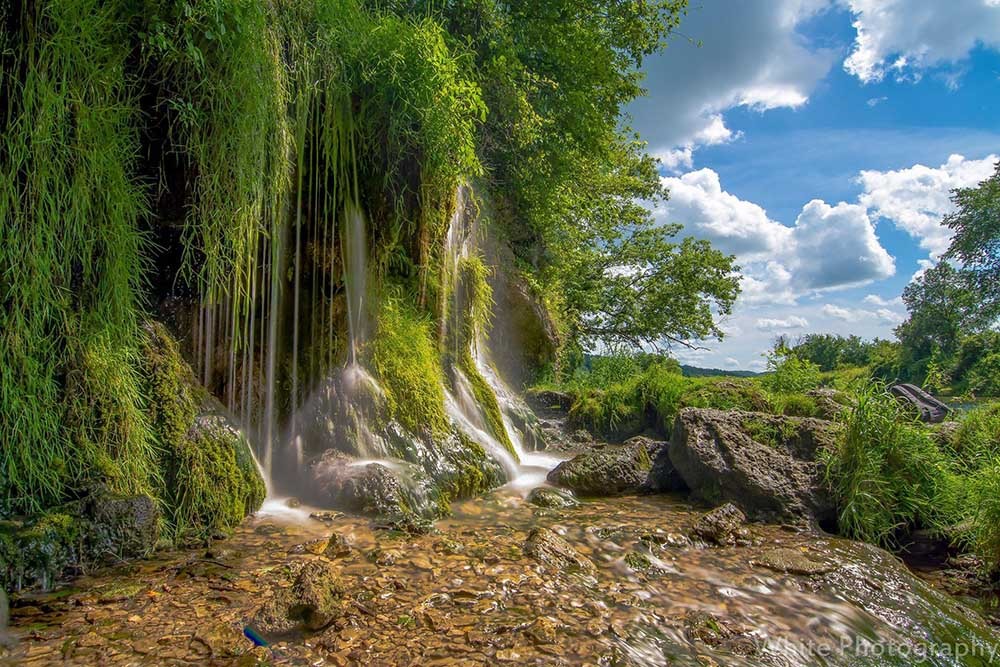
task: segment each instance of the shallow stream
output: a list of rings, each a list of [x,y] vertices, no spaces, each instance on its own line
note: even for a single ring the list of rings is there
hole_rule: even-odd
[[[57,592],[17,600],[11,612],[16,644],[2,660],[33,666],[61,662],[110,665],[146,664],[443,665],[490,664],[639,665],[996,665],[991,652],[997,641],[982,619],[912,577],[888,554],[864,545],[776,526],[752,526],[750,542],[734,548],[693,545],[685,535],[701,511],[667,495],[590,500],[577,507],[554,510],[534,507],[510,490],[454,506],[454,517],[438,522],[435,534],[415,536],[375,529],[368,520],[332,513],[310,518],[311,510],[273,501],[229,538],[206,550],[166,553],[154,559],[92,574]],[[339,617],[324,631],[257,648],[243,633],[249,618],[291,569],[322,556],[332,533],[346,538],[351,553],[333,560],[346,590]],[[533,526],[550,528],[596,565],[596,577],[559,568],[525,555],[522,546]]]

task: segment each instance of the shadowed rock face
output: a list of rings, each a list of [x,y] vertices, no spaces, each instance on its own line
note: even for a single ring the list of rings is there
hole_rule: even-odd
[[[780,520],[808,520],[824,523],[835,520],[835,502],[824,485],[818,455],[821,450],[834,446],[839,427],[836,423],[816,419],[787,417],[745,412],[687,408],[678,415],[668,453],[670,465],[698,499],[714,503],[731,502],[753,519]]]

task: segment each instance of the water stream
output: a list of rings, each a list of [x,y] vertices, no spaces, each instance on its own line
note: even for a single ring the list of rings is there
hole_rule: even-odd
[[[281,664],[483,664],[731,665],[738,667],[874,667],[878,666],[981,667],[993,664],[997,636],[947,598],[913,578],[890,555],[859,543],[773,526],[753,526],[751,545],[725,548],[698,546],[683,536],[701,511],[669,496],[597,499],[569,509],[541,510],[512,495],[499,494],[454,505],[454,517],[440,522],[436,534],[417,536],[374,530],[366,520],[333,514],[309,518],[313,510],[269,504],[267,511],[206,552],[168,552],[153,560],[89,575],[63,591],[19,600],[13,610],[13,630],[18,641],[11,659],[42,664],[59,659],[105,665],[187,662],[227,664],[250,658]],[[310,636],[281,639],[267,649],[254,649],[242,630],[285,575],[307,562],[328,559],[346,591],[330,626]],[[596,567],[591,575],[526,553],[526,543],[534,527],[550,529]],[[774,549],[802,554],[825,565],[810,574],[783,573],[766,564]],[[347,555],[324,556],[330,534],[337,535],[351,547]]]

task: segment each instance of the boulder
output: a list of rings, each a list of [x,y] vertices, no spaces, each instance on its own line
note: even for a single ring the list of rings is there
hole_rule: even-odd
[[[527,502],[533,505],[544,508],[563,508],[576,506],[580,503],[567,491],[550,487],[539,487],[532,490],[527,498]]]
[[[341,603],[345,590],[333,565],[321,560],[313,560],[302,567],[291,586],[276,587],[271,598],[258,609],[251,622],[251,628],[266,638],[272,639],[296,632],[316,632],[328,626],[340,615],[342,608]]]
[[[530,406],[536,411],[541,413],[546,412],[568,412],[573,402],[572,397],[567,393],[555,390],[531,389],[525,395],[525,399]]]
[[[581,495],[603,496],[637,492],[645,487],[654,460],[667,444],[640,437],[632,439],[622,445],[602,445],[582,453],[570,460],[562,462],[548,474],[547,479],[550,483],[568,488]]]
[[[87,535],[88,548],[96,558],[103,559],[110,557],[117,561],[145,556],[153,551],[159,538],[161,514],[157,503],[146,495],[120,496],[102,490],[95,493],[88,502],[87,514],[92,524]]]
[[[749,534],[745,527],[746,517],[742,511],[730,502],[722,506],[704,514],[696,522],[691,530],[692,536],[718,546],[731,546],[749,541]]]
[[[806,392],[806,395],[813,399],[816,405],[816,416],[822,419],[831,420],[837,419],[849,403],[849,398],[844,392],[831,388],[816,388]]]
[[[678,414],[668,452],[670,464],[696,498],[714,504],[731,502],[754,520],[807,520],[824,524],[834,522],[836,515],[835,503],[824,483],[818,455],[821,450],[834,447],[841,427],[836,423],[818,419],[778,416],[760,413],[691,408],[685,408]]]
[[[331,449],[325,452],[311,464],[310,471],[315,498],[319,504],[343,509],[353,512],[388,520],[400,518],[410,512],[407,500],[407,490],[396,472],[383,463],[367,463],[355,461],[343,453]]]
[[[541,527],[535,527],[529,534],[523,546],[523,551],[526,555],[535,559],[545,568],[552,571],[569,572],[575,572],[590,575],[596,574],[596,568],[590,560],[578,552],[564,539],[549,529]]]

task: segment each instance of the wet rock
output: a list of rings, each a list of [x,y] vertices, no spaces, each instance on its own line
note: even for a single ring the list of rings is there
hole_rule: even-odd
[[[527,498],[527,502],[536,506],[544,508],[562,508],[578,506],[579,502],[567,491],[550,487],[539,487],[532,490]]]
[[[686,408],[677,417],[669,450],[669,461],[696,498],[715,504],[725,502],[736,503],[750,518],[770,520],[813,520],[822,524],[834,522],[836,516],[833,498],[823,481],[818,455],[822,449],[834,447],[840,427],[837,423],[817,419],[788,417],[738,411]]]
[[[332,559],[344,558],[348,556],[352,553],[352,549],[350,545],[342,535],[335,533],[329,539],[323,552],[326,557]]]
[[[998,637],[981,615],[915,577],[893,554],[870,544],[840,539],[824,540],[824,556],[838,566],[831,572],[811,578],[810,585],[820,592],[839,597],[862,609],[892,628],[894,633],[914,645],[962,646],[967,656],[981,656],[959,664],[994,664],[985,657],[996,655]]]
[[[95,556],[107,558],[112,557],[116,560],[141,557],[149,554],[155,547],[160,535],[159,529],[161,516],[158,506],[153,499],[146,495],[126,496],[118,496],[105,491],[99,491],[92,496],[88,503],[88,512],[92,525],[87,532],[88,546]]]
[[[753,565],[763,567],[778,573],[811,576],[828,574],[836,569],[836,565],[811,553],[791,548],[778,548],[766,551],[751,561]]]
[[[685,633],[690,641],[701,642],[715,649],[720,649],[737,656],[750,657],[758,655],[762,651],[763,646],[759,638],[755,637],[751,629],[733,620],[722,617],[703,611],[691,611],[684,618]]]
[[[316,521],[326,524],[331,524],[345,515],[343,513],[334,511],[319,511],[310,513],[309,518]]]
[[[181,516],[194,542],[217,533],[227,533],[241,523],[246,516],[258,510],[266,494],[266,487],[255,462],[248,439],[233,421],[224,406],[199,383],[193,371],[183,358],[178,343],[163,324],[152,321],[144,323],[143,365],[150,379],[152,419],[163,436],[160,443],[164,465],[162,476],[178,506],[170,509]]]
[[[337,450],[328,450],[309,466],[318,502],[388,521],[401,520],[412,514],[414,505],[412,495],[400,479],[397,472],[381,463],[360,464]],[[424,481],[422,472],[411,466],[408,472]]]
[[[293,509],[301,507],[302,503],[300,499],[293,497],[286,499],[285,505],[288,507]]]
[[[560,571],[578,572],[589,575],[596,575],[596,569],[593,563],[574,549],[566,540],[547,528],[537,527],[530,532],[522,548],[525,555],[532,557],[548,569]]]
[[[654,459],[665,444],[646,439],[634,439],[623,445],[604,445],[582,453],[570,460],[562,462],[548,474],[547,479],[550,483],[568,488],[581,495],[603,496],[637,492],[646,484]]]
[[[523,632],[536,643],[541,644],[550,644],[555,642],[559,625],[547,617],[540,617],[524,628]]]
[[[719,546],[731,546],[749,540],[749,534],[745,526],[746,517],[742,511],[731,503],[727,504],[706,513],[697,520],[691,531],[694,537]]]
[[[526,392],[525,399],[531,407],[540,412],[553,411],[560,411],[565,412],[569,410],[573,402],[571,396],[566,393],[554,390],[537,390],[533,389]]]
[[[291,587],[276,588],[272,597],[256,613],[251,623],[251,628],[266,638],[279,637],[297,631],[316,632],[330,625],[342,612],[341,602],[345,591],[336,569],[332,565],[321,560],[314,560],[302,566]]]

